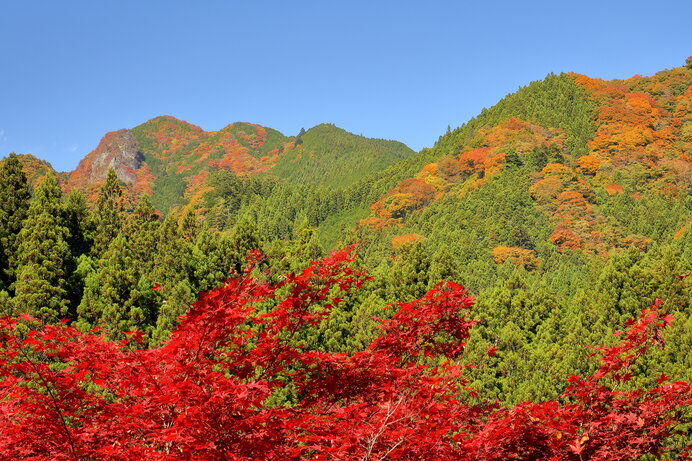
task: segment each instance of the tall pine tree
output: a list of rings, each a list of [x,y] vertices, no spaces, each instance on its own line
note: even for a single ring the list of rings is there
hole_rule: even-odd
[[[107,249],[111,241],[116,237],[122,226],[124,208],[123,201],[123,192],[118,178],[113,168],[110,168],[105,182],[101,189],[96,208],[96,224],[97,230],[94,241],[93,252],[98,256],[104,253]]]
[[[170,331],[177,323],[178,317],[187,310],[195,299],[190,280],[195,275],[192,266],[193,260],[192,244],[185,239],[180,230],[176,219],[168,215],[157,231],[158,242],[153,269],[150,275],[152,280],[161,286],[160,293],[164,299],[161,306],[152,337],[155,343],[159,344],[166,339]]]
[[[30,194],[27,178],[17,155],[12,152],[0,165],[0,290],[9,288],[14,281],[17,261],[16,257],[18,244],[17,238],[27,214],[29,206]]]
[[[67,197],[65,205],[65,222],[69,232],[68,244],[71,254],[70,264],[67,268],[68,280],[69,317],[76,318],[77,314],[76,310],[82,298],[84,286],[84,281],[78,268],[81,260],[89,257],[95,231],[94,218],[86,203],[84,195],[79,190],[73,190]]]
[[[66,267],[70,265],[69,231],[64,221],[64,205],[62,201],[62,193],[54,175],[50,172],[37,188],[22,229],[19,234],[19,245],[17,253],[17,279],[14,286],[15,293],[14,304],[16,309],[33,315],[45,320],[55,320],[67,314],[68,300]]]

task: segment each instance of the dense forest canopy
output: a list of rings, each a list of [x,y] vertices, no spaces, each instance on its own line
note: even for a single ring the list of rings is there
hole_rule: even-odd
[[[242,416],[272,425],[278,415],[323,409],[336,380],[365,380],[352,397],[380,419],[404,411],[401,394],[388,394],[389,411],[360,399],[376,377],[358,375],[359,360],[382,361],[393,383],[409,379],[413,395],[432,392],[414,405],[444,404],[425,430],[447,417],[437,436],[448,450],[461,432],[489,443],[520,414],[532,421],[582,402],[606,399],[616,415],[622,408],[613,388],[601,385],[602,371],[649,413],[612,423],[644,451],[598,452],[594,435],[576,431],[580,416],[544,435],[545,450],[567,450],[578,459],[631,459],[632,453],[679,454],[692,433],[675,434],[650,423],[690,418],[688,382],[692,379],[692,193],[692,65],[644,77],[607,81],[576,74],[551,75],[514,92],[460,127],[443,134],[434,147],[415,153],[399,142],[365,138],[324,123],[290,137],[258,124],[235,123],[213,133],[166,115],[130,129],[109,133],[72,173],[59,173],[33,156],[11,154],[0,163],[0,311],[3,315],[3,386],[10,392],[24,392],[36,405],[66,380],[64,391],[82,389],[71,405],[95,405],[94,415],[63,417],[57,440],[90,424],[109,412],[125,417],[105,396],[123,400],[110,382],[104,388],[84,351],[121,357],[123,366],[104,364],[103,373],[139,373],[135,361],[164,363],[178,374],[186,364],[180,338],[198,334],[205,306],[214,305],[237,323],[218,327],[240,342],[211,345],[210,354],[237,346],[257,356],[204,362],[197,378],[223,384],[213,392],[247,387]],[[320,454],[345,458],[362,452],[330,452],[318,425],[342,434],[324,417],[281,428],[286,458]],[[191,456],[196,452],[163,430],[148,442],[130,440],[129,449],[170,454],[173,445]],[[409,338],[392,326],[414,321],[404,315],[430,304],[430,325],[419,324]],[[469,306],[474,302],[470,317],[455,326],[439,297],[452,297],[459,308]],[[340,271],[348,259],[346,279],[326,278],[316,285],[311,272],[328,266]],[[435,349],[425,358],[398,349],[391,338]],[[301,290],[312,293],[299,326],[292,310]],[[474,421],[492,421],[486,428],[454,426],[455,419],[473,413]],[[345,394],[334,403],[352,423],[357,413]],[[229,286],[242,287],[253,310],[247,312]],[[524,459],[546,458],[550,452],[500,452]],[[603,360],[586,360],[592,352],[583,345],[603,345]],[[616,424],[637,424],[649,431],[636,436]],[[56,339],[89,346],[81,352],[55,344]],[[2,432],[16,424],[10,413],[0,413]],[[372,449],[398,448],[396,433]],[[287,361],[263,376],[264,360]],[[235,301],[216,305],[211,298],[232,293]],[[400,436],[422,429],[415,417]],[[328,254],[348,245],[338,264]],[[370,435],[354,433],[354,448]],[[469,451],[481,459],[493,459],[489,452]],[[111,456],[105,452],[79,452],[81,456]],[[317,367],[336,371],[318,376],[312,374]],[[254,255],[252,270],[245,271],[248,254]],[[48,375],[56,381],[35,385]],[[615,359],[627,350],[635,357]],[[20,391],[22,379],[34,384]],[[259,404],[269,413],[252,413]]]

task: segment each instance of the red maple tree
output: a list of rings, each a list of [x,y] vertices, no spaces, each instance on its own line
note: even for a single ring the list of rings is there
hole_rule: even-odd
[[[361,286],[368,276],[353,268],[353,247],[347,247],[272,286],[251,275],[259,256],[256,252],[244,274],[203,295],[182,318],[167,344],[155,349],[139,349],[140,333],[132,332],[121,342],[108,341],[102,332],[81,333],[69,325],[44,325],[31,318],[3,318],[0,323],[0,459],[72,460],[91,459],[459,459],[463,460],[496,459],[606,460],[635,459],[644,454],[662,455],[667,438],[687,421],[684,416],[690,402],[690,383],[671,382],[663,375],[657,388],[631,391],[617,390],[617,384],[630,379],[629,366],[653,344],[661,341],[660,333],[672,319],[661,314],[658,301],[630,323],[618,346],[596,349],[601,365],[592,377],[571,376],[562,400],[503,407],[491,402],[480,402],[463,378],[464,365],[459,360],[474,321],[470,315],[472,300],[462,286],[449,282],[439,284],[419,300],[399,305],[396,314],[381,323],[380,335],[364,350],[353,354],[326,353],[308,349],[299,339],[301,330],[319,323],[346,293]]]

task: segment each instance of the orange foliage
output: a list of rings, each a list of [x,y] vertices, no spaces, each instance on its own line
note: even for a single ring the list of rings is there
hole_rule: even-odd
[[[609,184],[605,186],[605,189],[608,194],[612,196],[624,192],[624,190],[623,186],[615,184]]]
[[[589,211],[589,206],[584,196],[580,192],[573,190],[568,190],[560,193],[555,197],[558,205],[556,212],[556,216],[573,218],[576,216],[583,215],[583,213]]]
[[[394,189],[386,194],[382,199],[371,206],[371,209],[377,216],[387,218],[400,218],[410,212],[421,208],[431,201],[435,198],[435,188],[423,180],[418,178],[410,178],[403,181]]]
[[[640,165],[652,170],[664,169],[666,178],[661,181],[660,174],[649,175],[652,191],[674,196],[690,188],[688,183],[690,158],[687,154],[692,148],[692,140],[685,135],[685,119],[689,120],[692,109],[692,70],[682,67],[661,72],[651,77],[637,77],[622,81],[605,81],[572,74],[573,81],[585,88],[591,99],[597,104],[596,117],[597,133],[589,145],[593,154],[600,159],[608,162],[617,169],[627,169],[633,165]],[[588,168],[582,168],[588,174]],[[692,126],[687,131],[692,132]]]
[[[559,163],[548,163],[541,172],[542,177],[554,176],[559,177],[561,180],[566,181],[572,180],[575,177],[574,172],[571,168]]]
[[[424,176],[437,176],[438,174],[438,164],[436,163],[432,163],[424,166],[421,171],[421,175]]]
[[[692,228],[692,218],[690,218],[686,224],[674,234],[673,238],[676,240],[679,240],[685,232],[686,232]]]
[[[557,176],[549,176],[538,181],[529,187],[529,191],[532,197],[540,204],[547,204],[553,201],[554,199],[564,186],[563,181]]]
[[[360,220],[359,223],[362,226],[366,226],[373,230],[379,230],[387,228],[392,226],[401,225],[401,220],[392,218],[386,217],[371,216]]]
[[[560,251],[571,250],[577,250],[581,248],[583,244],[583,242],[577,234],[571,230],[562,226],[558,226],[550,237],[550,240],[557,246]]]
[[[652,241],[652,239],[639,235],[635,235],[631,234],[633,235],[629,235],[623,239],[623,244],[626,246],[635,246],[641,250],[645,250],[649,245]]]
[[[610,236],[612,232],[611,226],[600,214],[597,207],[592,206],[589,202],[593,197],[593,193],[587,181],[582,178],[577,177],[574,170],[562,164],[556,163],[549,163],[542,170],[537,181],[528,188],[532,196],[553,219],[556,227],[550,239],[561,251],[568,249],[574,250],[585,249],[601,252],[607,248],[604,242],[604,236]],[[579,163],[587,167],[595,165],[594,159],[581,157]]]
[[[584,174],[595,175],[597,171],[601,164],[601,160],[597,157],[593,155],[586,155],[578,158],[577,162],[579,170]]]
[[[536,256],[535,251],[516,247],[498,246],[491,251],[496,264],[502,264],[506,261],[509,260],[518,266],[523,266],[528,270],[532,270],[538,268],[540,264],[540,260]]]
[[[438,198],[474,173],[479,177],[469,188],[479,187],[490,177],[495,174],[502,168],[505,158],[505,153],[512,151],[521,155],[529,153],[542,146],[557,146],[561,151],[564,147],[564,134],[561,130],[534,125],[517,118],[509,118],[492,127],[479,129],[473,139],[461,149],[458,155],[445,155],[438,162],[425,165],[416,176],[418,181],[429,183],[426,188],[419,184],[417,193],[403,191],[401,184],[386,194],[377,202],[370,207],[376,216],[400,218],[410,211],[422,208],[434,198]]]
[[[411,233],[393,237],[391,240],[392,247],[395,251],[401,248],[406,245],[417,241],[426,240],[426,237],[419,234]]]
[[[64,173],[56,173],[49,164],[31,154],[19,154],[18,159],[27,178],[27,181],[31,190],[35,189],[38,185],[45,177],[49,172],[53,172],[55,175],[59,185],[63,188],[65,187],[65,182],[67,178]],[[0,158],[0,166],[4,161],[1,156]]]
[[[467,173],[475,173],[484,169],[486,159],[491,149],[488,147],[482,147],[461,153],[458,158],[459,170]]]

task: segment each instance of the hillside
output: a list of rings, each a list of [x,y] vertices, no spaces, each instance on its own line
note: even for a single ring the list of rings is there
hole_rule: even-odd
[[[165,212],[173,206],[183,203],[186,194],[191,194],[205,180],[208,173],[216,169],[227,169],[239,174],[251,174],[266,170],[276,161],[279,147],[288,139],[276,131],[256,125],[241,123],[232,124],[216,132],[205,132],[201,128],[169,116],[162,116],[151,120],[130,130],[120,130],[106,134],[97,147],[82,160],[75,171],[70,173],[69,187],[91,190],[97,190],[105,178],[109,167],[114,168],[120,180],[129,186],[135,194],[148,194],[157,208]]]
[[[549,224],[548,240],[562,251],[567,249],[598,252],[629,245],[644,245],[654,237],[652,229],[644,230],[646,218],[634,225],[632,216],[622,215],[621,208],[640,209],[639,204],[651,201],[678,202],[690,194],[691,130],[690,110],[692,70],[679,67],[647,78],[637,77],[624,81],[607,82],[574,74],[547,77],[544,81],[534,83],[509,96],[462,127],[442,137],[429,155],[434,160],[387,192],[370,207],[372,215],[361,223],[373,229],[403,226],[422,233],[413,222],[425,223],[428,234],[436,226],[429,213],[445,214],[495,187],[494,183],[506,181],[506,176],[514,176],[512,189],[525,198],[514,203]],[[513,212],[483,228],[498,232],[497,243],[521,248],[520,242],[513,241],[508,232],[518,228],[521,213]],[[678,229],[685,225],[683,212],[678,218]],[[485,197],[496,204],[503,202],[499,197]]]
[[[19,160],[26,175],[31,189],[35,188],[40,181],[48,172],[52,172],[57,175],[59,180],[63,183],[66,183],[69,175],[65,173],[57,173],[53,168],[51,164],[38,158],[31,154],[22,154],[18,156]],[[0,159],[0,165],[4,160],[5,159]]]
[[[69,174],[68,188],[86,189],[91,197],[101,185],[109,168],[114,168],[119,178],[136,195],[145,193],[151,196],[154,206],[162,211],[200,199],[200,191],[211,172],[224,169],[242,177],[268,172],[296,183],[311,183],[318,179],[332,185],[346,186],[370,171],[380,169],[414,152],[400,143],[363,138],[329,125],[321,125],[309,130],[302,138],[290,138],[273,129],[246,123],[234,123],[216,132],[207,132],[196,126],[169,116],[161,116],[131,129],[112,132],[105,135],[97,147],[82,160],[76,170]]]
[[[322,352],[360,351],[377,336],[376,317],[389,318],[391,303],[416,300],[443,280],[457,280],[475,297],[474,317],[478,319],[463,359],[482,366],[468,370],[469,385],[485,398],[508,403],[556,398],[563,392],[567,374],[595,372],[587,351],[574,345],[613,343],[615,331],[656,299],[664,300],[664,314],[677,320],[663,336],[673,347],[653,350],[636,371],[632,385],[653,385],[662,374],[684,380],[692,379],[692,318],[689,314],[692,295],[692,176],[690,172],[692,145],[692,67],[679,67],[649,76],[609,82],[576,74],[550,75],[509,95],[462,126],[441,136],[434,147],[415,153],[399,142],[362,138],[325,123],[292,137],[257,125],[237,123],[213,133],[171,117],[159,117],[134,128],[109,133],[69,176],[59,177],[66,189],[86,189],[87,200],[75,194],[62,201],[56,181],[44,181],[31,204],[21,204],[21,214],[34,215],[19,235],[32,237],[49,255],[16,248],[17,236],[6,237],[5,283],[0,289],[0,301],[17,310],[35,312],[51,322],[65,314],[85,331],[96,326],[108,328],[115,339],[134,327],[142,330],[145,345],[161,344],[200,291],[211,289],[233,272],[241,272],[249,250],[260,249],[264,255],[256,272],[265,280],[276,283],[336,248],[357,242],[357,266],[372,273],[374,279],[294,340]],[[26,155],[21,159],[32,183],[50,166]],[[0,213],[0,235],[16,232],[16,222],[2,223],[7,213]],[[52,274],[47,284],[32,283],[31,272]],[[47,298],[54,302],[48,311],[38,304]],[[49,294],[33,292],[43,286],[52,287]],[[104,182],[111,167],[117,175]],[[163,222],[155,209],[166,212]]]
[[[344,188],[354,183],[361,178],[373,172],[379,171],[396,162],[414,154],[412,150],[400,142],[366,138],[352,134],[330,124],[323,124],[312,128],[296,139],[290,149],[286,149],[270,172],[293,183],[300,184],[316,184],[333,188]]]

